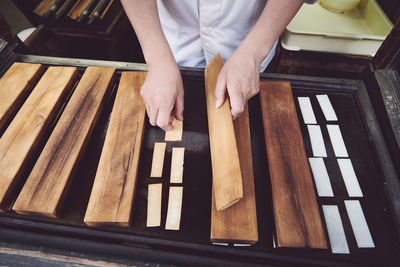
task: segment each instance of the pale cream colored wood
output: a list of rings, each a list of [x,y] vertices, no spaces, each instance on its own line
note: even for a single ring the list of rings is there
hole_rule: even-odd
[[[157,227],[161,225],[161,214],[162,192],[162,185],[163,184],[160,183],[156,184],[149,184],[148,187],[148,195],[147,216],[147,227]]]
[[[73,67],[50,67],[33,90],[3,135],[0,140],[0,180],[0,210],[8,210],[11,204],[10,200],[14,198],[19,193],[15,191],[17,186],[21,181],[26,171],[26,167],[45,134],[49,129],[52,122],[58,113],[67,96],[70,92],[78,74],[77,69]]]
[[[174,116],[172,123],[173,128],[172,130],[166,131],[165,137],[165,141],[180,141],[182,140],[183,126],[183,121],[181,121],[177,119]]]
[[[119,85],[108,128],[106,137],[89,201],[84,220],[86,224],[91,226],[108,224],[126,226],[130,225],[137,178],[137,173],[139,165],[139,159],[143,136],[145,116],[145,105],[140,94],[141,87],[146,77],[146,72],[122,72]]]
[[[170,175],[170,183],[182,183],[183,177],[184,160],[184,156],[185,148],[183,147],[174,147],[172,150],[171,170]]]
[[[182,209],[183,187],[181,186],[171,186],[169,189],[169,196],[168,207],[166,223],[165,229],[168,230],[179,230],[180,228],[181,214]]]
[[[219,53],[205,69],[205,81],[207,109],[209,132],[210,145],[212,165],[213,185],[217,210],[223,210],[231,206],[240,200],[243,196],[243,189],[239,158],[230,106],[228,97],[220,108],[216,109],[216,104],[215,91],[217,79],[222,66],[222,59]]]
[[[157,142],[155,143],[154,144],[154,148],[152,161],[152,165],[150,177],[162,177],[162,173],[163,169],[164,159],[166,147],[166,143],[164,142]]]
[[[38,214],[50,217],[56,217],[58,216],[68,192],[73,178],[73,172],[84,152],[92,131],[111,92],[115,76],[115,69],[102,67],[88,67],[82,77],[67,105],[37,161],[14,205],[13,209],[19,213],[26,214]]]

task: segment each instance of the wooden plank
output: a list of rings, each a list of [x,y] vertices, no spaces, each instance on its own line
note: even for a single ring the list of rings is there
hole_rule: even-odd
[[[78,0],[76,3],[67,14],[72,20],[76,20],[81,14],[88,4],[89,4],[90,0]]]
[[[148,195],[147,216],[147,227],[157,227],[161,225],[161,213],[162,191],[162,183],[157,183],[159,184],[149,184],[148,187]]]
[[[137,173],[139,165],[139,157],[143,138],[145,115],[145,106],[140,94],[140,89],[146,77],[146,72],[123,72],[121,77],[106,136],[96,175],[84,220],[85,223],[92,226],[105,224],[109,224],[126,226],[130,225],[137,178]]]
[[[3,211],[9,209],[11,200],[16,196],[15,187],[21,182],[26,166],[31,159],[32,155],[57,114],[66,97],[69,93],[76,79],[78,73],[76,68],[72,67],[50,67],[43,76],[15,117],[5,132],[0,140],[0,168],[3,172],[0,172],[0,210]]]
[[[55,2],[57,0],[42,0],[39,4],[34,10],[33,12],[38,15],[41,16],[43,16]]]
[[[183,126],[183,121],[179,120],[174,117],[172,123],[173,128],[172,130],[166,131],[165,137],[165,141],[180,141],[182,140]]]
[[[270,177],[271,181],[273,202],[277,237],[277,243],[279,247],[298,247],[327,248],[326,242],[317,203],[310,170],[308,164],[291,89],[290,84],[286,82],[268,82],[264,81],[260,83],[260,97]]]
[[[255,195],[252,156],[248,110],[247,104],[242,115],[234,121],[234,125],[236,140],[238,148],[241,172],[242,172],[243,186],[243,199],[233,206],[221,211],[217,211],[215,203],[215,197],[212,193],[211,226],[211,242],[228,242],[253,244],[258,241],[258,232]]]
[[[111,92],[115,71],[113,68],[95,67],[88,67],[85,72],[60,118],[36,163],[13,207],[16,212],[23,214],[38,214],[51,217],[57,217],[62,207],[63,202],[69,190],[70,183],[72,182],[73,172],[76,166],[83,154],[87,143],[98,118]]]
[[[171,168],[170,177],[170,183],[182,183],[183,177],[184,156],[185,148],[183,147],[174,147],[172,150]]]
[[[181,215],[182,207],[183,191],[183,187],[181,186],[171,186],[169,189],[169,196],[168,207],[165,230],[179,230],[180,228]]]
[[[162,173],[163,169],[164,159],[166,147],[166,143],[164,142],[157,142],[155,143],[154,144],[154,148],[152,161],[152,165],[150,177],[162,177]]]
[[[219,53],[210,63],[205,70],[205,78],[206,96],[209,133],[212,167],[213,185],[217,210],[223,210],[238,202],[243,196],[243,187],[239,159],[230,107],[229,99],[227,98],[225,102],[220,108],[216,109],[216,104],[215,91],[217,79],[222,66],[222,59]]]
[[[2,131],[7,123],[11,120],[11,118],[21,105],[31,91],[34,86],[39,79],[42,73],[43,69],[40,64],[20,63],[18,62],[13,64],[3,76],[0,80],[0,131]]]

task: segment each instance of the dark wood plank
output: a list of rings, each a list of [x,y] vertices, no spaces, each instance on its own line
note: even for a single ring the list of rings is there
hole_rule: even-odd
[[[234,121],[234,125],[235,133],[239,156],[240,165],[243,182],[243,199],[236,204],[222,211],[217,211],[216,207],[214,194],[212,194],[211,231],[211,242],[227,242],[255,244],[258,240],[258,232],[255,195],[252,157],[249,122],[248,108],[247,104],[242,115]]]
[[[145,116],[145,106],[140,93],[141,87],[146,77],[146,72],[123,72],[121,78],[108,129],[89,202],[84,221],[87,224],[92,226],[106,224],[110,224],[126,226],[130,225],[139,163],[139,159],[143,137]]]
[[[69,190],[69,186],[72,180],[74,170],[84,152],[87,143],[93,129],[104,105],[111,91],[115,71],[113,68],[93,67],[88,67],[81,79],[43,150],[14,205],[13,209],[19,213],[26,214],[38,214],[51,217],[57,217],[62,206],[64,200]]]
[[[326,241],[319,212],[314,189],[313,184],[301,133],[290,84],[287,82],[270,82],[264,81],[260,83],[260,98],[270,177],[271,181],[277,240],[278,247],[298,247],[327,248]]]

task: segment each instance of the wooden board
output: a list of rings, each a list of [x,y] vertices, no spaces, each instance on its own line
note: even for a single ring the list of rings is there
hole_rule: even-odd
[[[166,147],[166,143],[164,142],[157,142],[155,143],[154,144],[154,148],[153,152],[152,165],[150,177],[162,177],[162,173],[163,169],[164,159]]]
[[[160,183],[156,184],[149,184],[148,187],[148,195],[147,216],[147,227],[157,227],[161,225],[161,214],[162,192],[162,185],[163,184]]]
[[[174,147],[172,150],[171,168],[170,175],[170,183],[182,183],[183,177],[184,156],[185,148],[183,147]]]
[[[248,107],[246,104],[243,114],[234,121],[234,125],[236,140],[238,148],[240,164],[243,182],[243,199],[236,204],[222,211],[217,211],[215,203],[215,197],[212,193],[211,226],[211,242],[221,242],[255,244],[258,240],[258,232],[255,195],[252,156],[249,122]]]
[[[313,184],[301,133],[290,84],[286,82],[266,82],[264,81],[260,83],[260,98],[269,168],[271,183],[277,239],[277,243],[279,247],[298,247],[327,248],[326,242],[317,203]]]
[[[180,228],[181,215],[182,207],[183,191],[183,187],[181,186],[171,186],[169,189],[169,195],[168,208],[166,222],[165,229],[168,230],[179,230]]]
[[[139,159],[144,131],[145,111],[145,105],[140,94],[141,87],[146,77],[146,72],[122,72],[118,90],[112,112],[103,148],[84,221],[88,225],[95,225],[110,224],[126,226],[130,225],[137,178],[137,173],[139,165]]]
[[[217,210],[223,210],[238,202],[243,196],[243,190],[241,173],[238,153],[233,123],[230,108],[229,99],[227,98],[224,104],[217,110],[216,106],[215,89],[218,76],[222,66],[222,59],[219,53],[210,63],[205,70],[205,78],[206,96],[209,133],[212,167],[213,185]]]
[[[33,12],[38,15],[41,16],[43,16],[55,2],[57,0],[42,0],[39,5],[35,8]]]
[[[42,73],[43,69],[40,64],[20,63],[17,62],[13,64],[3,76],[0,80],[0,131],[2,131],[7,123],[21,105],[31,91],[31,90],[39,79]]]
[[[74,6],[71,9],[68,13],[67,15],[73,20],[75,20],[80,16],[82,12],[86,7],[89,4],[90,0],[78,0]]]
[[[177,120],[174,116],[172,124],[173,128],[172,130],[166,131],[165,137],[165,141],[180,141],[182,140],[183,126],[183,121]]]
[[[57,217],[67,194],[71,183],[74,169],[85,150],[86,145],[102,109],[106,102],[111,92],[115,70],[112,68],[96,67],[88,67],[82,77],[43,150],[36,163],[13,207],[16,212],[23,214],[38,214],[51,217]]]
[[[32,155],[57,114],[66,97],[69,93],[77,77],[77,69],[73,67],[50,67],[43,76],[15,117],[3,135],[0,140],[0,178],[0,211],[9,210],[11,199],[16,196],[15,187],[20,183],[26,167],[30,160]]]

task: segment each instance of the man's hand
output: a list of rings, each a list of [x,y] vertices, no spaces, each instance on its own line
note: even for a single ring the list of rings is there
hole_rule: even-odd
[[[146,110],[149,118],[150,124],[154,126],[158,126],[166,131],[172,129],[172,120],[173,118],[171,114],[173,109],[175,108],[174,116],[178,119],[183,121],[184,97],[184,93],[181,75],[176,64],[172,64],[168,65],[149,66],[147,77],[141,89],[141,94],[144,100],[146,106]]]
[[[259,86],[260,68],[261,60],[243,50],[238,48],[227,61],[224,65],[220,73],[217,81],[215,93],[216,99],[216,104],[218,109],[225,101],[225,95],[227,90],[230,98],[231,111],[233,119],[236,119],[243,111],[248,100],[259,92]]]

